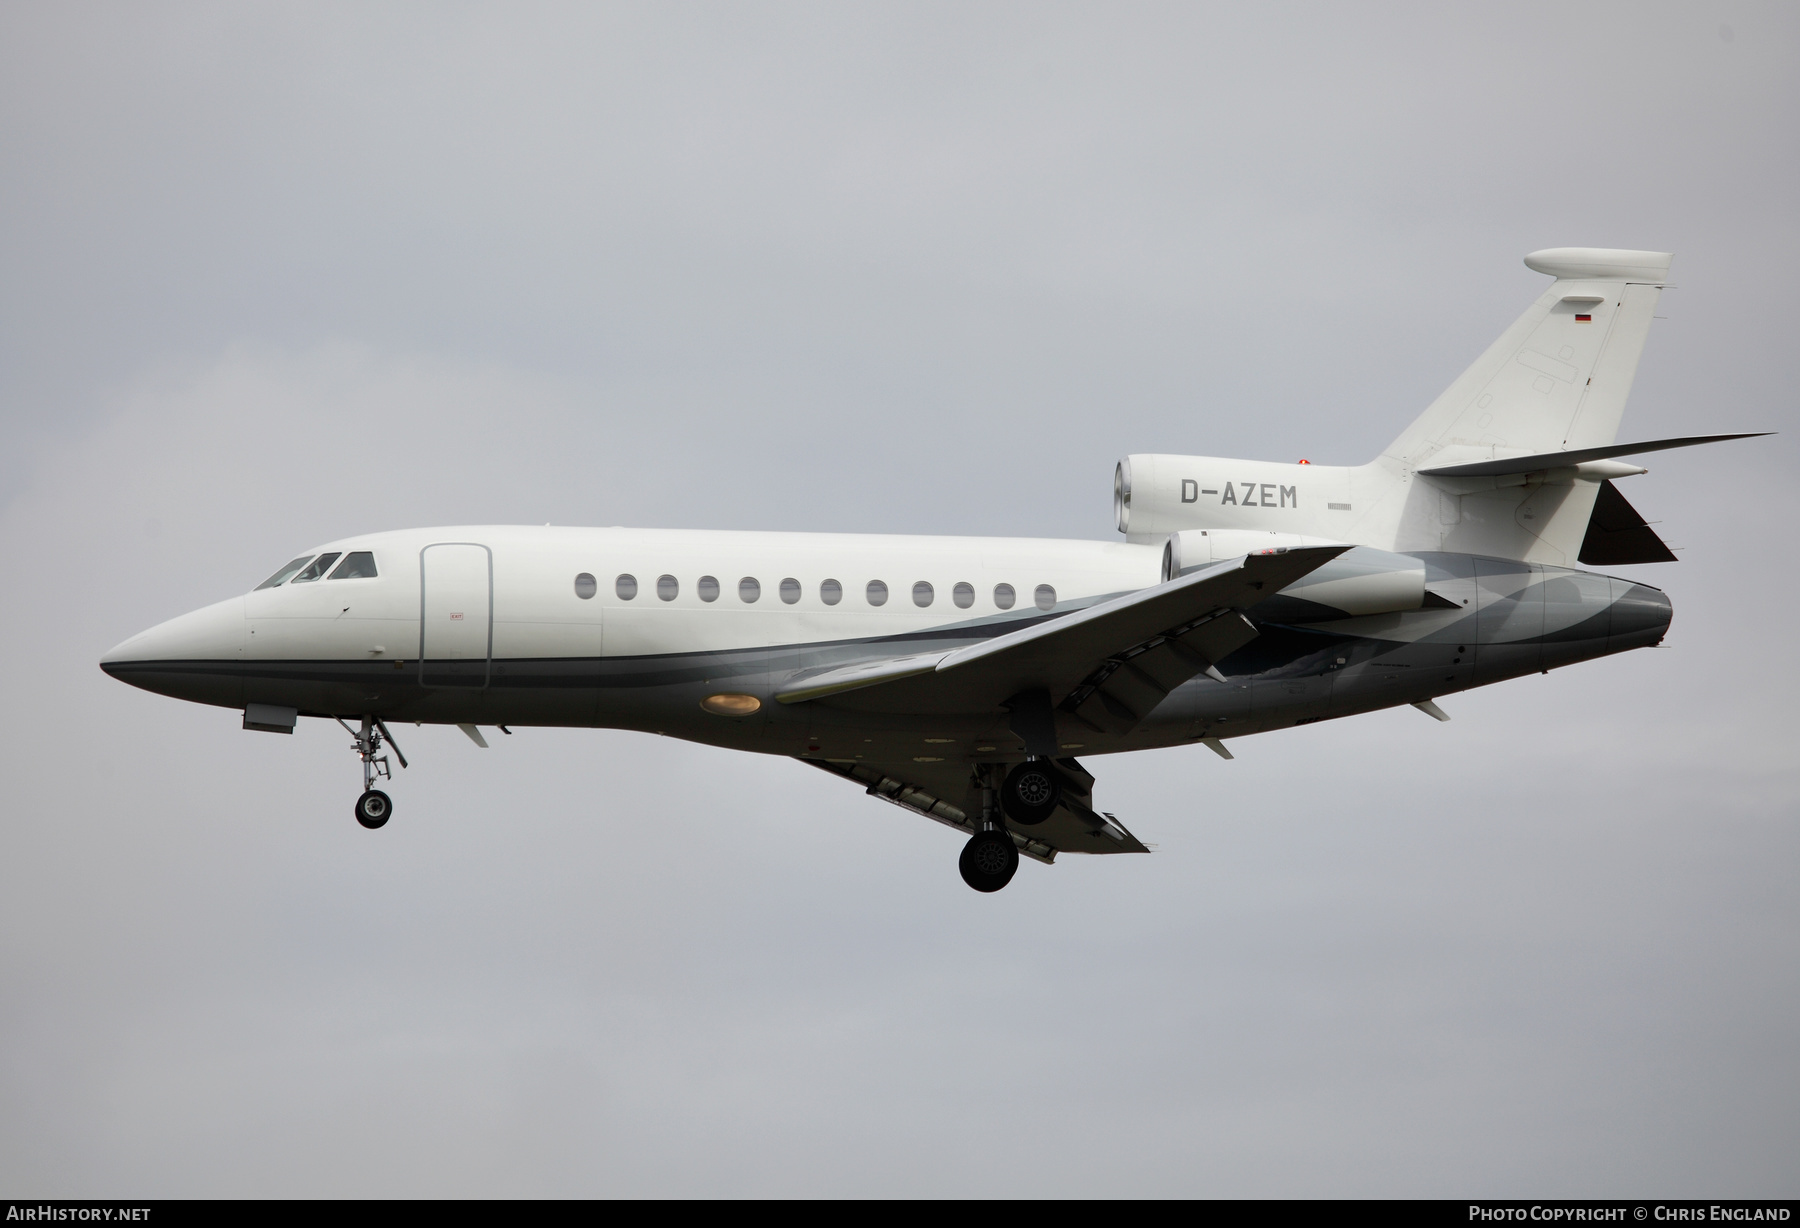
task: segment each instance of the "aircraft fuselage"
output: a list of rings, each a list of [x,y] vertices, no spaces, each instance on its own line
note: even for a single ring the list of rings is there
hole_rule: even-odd
[[[307,715],[475,725],[615,727],[772,754],[843,760],[1010,761],[1026,754],[1004,711],[936,711],[858,691],[797,705],[778,702],[776,690],[801,673],[914,651],[949,651],[1158,584],[1162,551],[1152,546],[1087,541],[484,526],[379,533],[322,546],[311,555],[369,553],[376,575],[285,581],[174,619],[117,646],[102,662],[110,675],[161,694],[232,708],[271,704]],[[1058,746],[1083,756],[1234,737],[1405,704],[1660,641],[1670,621],[1670,603],[1658,589],[1578,570],[1468,555],[1424,552],[1428,608],[1322,621],[1292,621],[1274,600],[1246,611],[1261,634],[1217,664],[1224,681],[1201,675],[1179,686],[1128,733],[1110,733],[1059,713]],[[718,694],[755,697],[759,706],[745,714],[711,711],[702,702]]]

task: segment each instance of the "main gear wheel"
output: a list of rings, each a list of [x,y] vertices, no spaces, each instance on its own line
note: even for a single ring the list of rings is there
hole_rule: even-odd
[[[959,859],[959,869],[964,880],[971,888],[986,893],[999,891],[1011,881],[1018,867],[1019,855],[1012,838],[1003,831],[989,830],[976,833],[967,843]]]

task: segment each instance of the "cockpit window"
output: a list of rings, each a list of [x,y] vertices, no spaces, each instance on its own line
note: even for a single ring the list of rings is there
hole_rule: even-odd
[[[341,552],[330,552],[319,556],[298,574],[293,577],[293,583],[299,583],[316,581],[328,571],[336,560],[341,556]]]
[[[287,581],[310,561],[313,556],[300,557],[289,562],[257,587],[256,591],[276,587]]]
[[[376,578],[377,572],[372,552],[364,551],[350,552],[342,563],[330,575],[329,579],[364,578]]]

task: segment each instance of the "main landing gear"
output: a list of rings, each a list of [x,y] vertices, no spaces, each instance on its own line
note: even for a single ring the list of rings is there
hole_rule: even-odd
[[[381,828],[391,816],[393,808],[392,799],[383,791],[373,787],[377,780],[391,780],[388,756],[380,753],[384,741],[390,746],[401,767],[407,767],[407,761],[385,725],[380,719],[365,715],[362,719],[360,731],[353,729],[340,718],[334,718],[353,737],[352,748],[361,759],[365,787],[355,806],[355,818],[366,829]]]
[[[1061,786],[1057,776],[1040,759],[1030,759],[1014,766],[1003,780],[1000,791],[1000,805],[1008,818],[1023,825],[1035,825],[1049,818],[1060,802]]]
[[[997,799],[993,781],[998,765],[984,764],[979,769],[982,812],[978,829],[965,846],[959,859],[959,870],[964,881],[974,890],[985,893],[998,892],[1011,881],[1018,868],[1019,856],[1017,847],[1006,827],[1004,814],[1011,815],[1012,807],[1002,805],[1016,776],[1030,763],[1014,768],[1003,783]]]
[[[975,834],[969,839],[959,859],[959,869],[965,882],[975,890],[987,893],[999,891],[1011,881],[1019,864],[1018,847],[1007,828],[1008,823],[1031,827],[1048,819],[1062,802],[1064,780],[1060,773],[1041,758],[1032,758],[1011,767],[995,788],[994,781],[1003,765],[984,764],[978,769],[981,788],[982,817]]]
[[[1019,855],[1011,837],[1003,830],[990,829],[977,832],[967,843],[959,859],[959,870],[964,880],[971,888],[984,893],[998,892],[1011,881],[1018,867]]]

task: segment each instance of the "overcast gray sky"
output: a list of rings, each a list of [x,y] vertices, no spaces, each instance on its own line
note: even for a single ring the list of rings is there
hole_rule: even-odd
[[[1792,632],[1800,11],[1787,4],[1230,5],[263,5],[11,3],[0,10],[0,608],[10,663],[0,724],[0,1194],[1793,1195],[1800,1142],[1800,915]],[[956,837],[798,765],[619,732],[525,730],[481,752],[454,730],[409,731],[394,823],[372,835],[351,819],[359,772],[335,725],[279,738],[106,679],[97,656],[137,629],[244,589],[315,540],[404,525],[498,521],[1109,537],[1112,460],[1133,450],[1360,463],[1400,431],[1541,289],[1521,255],[1554,244],[1645,247],[1678,253],[1622,432],[1626,438],[1772,428],[1779,438],[1662,455],[1624,489],[1684,558],[1635,570],[1675,602],[1669,645],[1446,699],[1448,726],[1406,709],[1241,741],[1232,764],[1195,748],[1092,761],[1100,795],[1158,854],[1028,865],[998,897],[971,893],[955,875]]]

